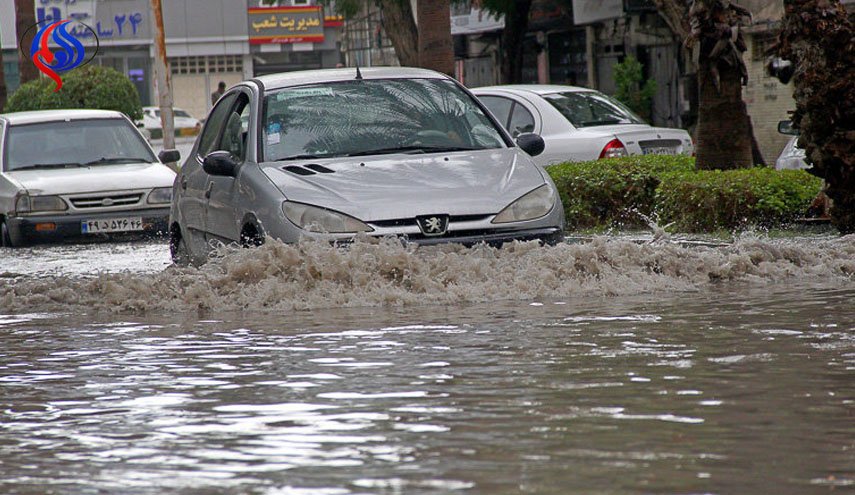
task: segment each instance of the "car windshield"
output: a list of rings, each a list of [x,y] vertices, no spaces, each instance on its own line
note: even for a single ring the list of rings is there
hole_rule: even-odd
[[[544,95],[543,97],[554,107],[576,128],[618,124],[645,124],[642,119],[618,101],[601,93],[593,92],[565,92]]]
[[[436,151],[473,150],[504,147],[505,143],[500,132],[472,98],[451,81],[438,79],[371,79],[309,85],[285,89],[266,95],[261,129],[265,161],[392,153],[396,152],[425,153]]]
[[[5,154],[3,162],[5,172],[22,169],[73,166],[92,166],[96,165],[141,162],[155,163],[157,159],[138,132],[131,124],[123,119],[112,118],[63,121],[10,126],[6,138]]]

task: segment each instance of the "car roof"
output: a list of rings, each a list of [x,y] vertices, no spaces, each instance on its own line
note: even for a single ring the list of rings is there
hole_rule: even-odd
[[[19,125],[60,121],[93,119],[116,118],[124,118],[124,114],[116,111],[88,109],[61,109],[59,110],[46,110],[17,112],[0,114],[0,118],[6,121],[11,125]]]
[[[263,84],[266,89],[274,89],[308,84],[354,80],[356,76],[356,67],[328,69],[280,73],[261,76],[255,79]],[[391,79],[395,78],[406,79],[424,78],[439,79],[450,79],[449,76],[431,70],[407,67],[367,67],[359,69],[363,79]]]
[[[471,90],[476,93],[482,90],[503,90],[513,92],[521,92],[532,93],[540,95],[564,92],[593,92],[596,91],[589,88],[575,86],[559,85],[533,84],[519,84],[515,85],[502,85],[472,88]]]

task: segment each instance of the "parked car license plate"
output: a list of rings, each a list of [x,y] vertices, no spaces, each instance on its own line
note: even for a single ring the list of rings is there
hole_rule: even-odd
[[[125,218],[99,219],[97,220],[85,220],[81,221],[81,230],[83,234],[109,233],[118,232],[143,231],[143,223],[141,217],[127,217]]]
[[[643,149],[643,154],[648,155],[677,155],[677,150],[673,147],[648,147]]]

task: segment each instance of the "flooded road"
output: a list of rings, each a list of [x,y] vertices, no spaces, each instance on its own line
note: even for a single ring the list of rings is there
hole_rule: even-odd
[[[445,493],[514,494],[758,493],[799,494],[847,492],[855,487],[855,237],[814,242],[747,239],[730,246],[708,247],[601,239],[551,248],[464,249],[450,247],[418,251],[388,244],[358,243],[345,252],[320,245],[286,246],[274,243],[252,251],[228,251],[201,270],[170,268],[161,243],[91,245],[84,255],[71,247],[36,248],[29,256],[0,250],[5,272],[0,284],[0,432],[0,492],[7,494],[336,494]],[[48,259],[80,256],[79,270],[70,263],[51,268]]]

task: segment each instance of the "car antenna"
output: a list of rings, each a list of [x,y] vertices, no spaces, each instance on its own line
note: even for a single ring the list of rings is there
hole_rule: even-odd
[[[358,62],[356,62],[356,75],[355,79],[358,80],[363,80],[363,77],[360,70]]]

